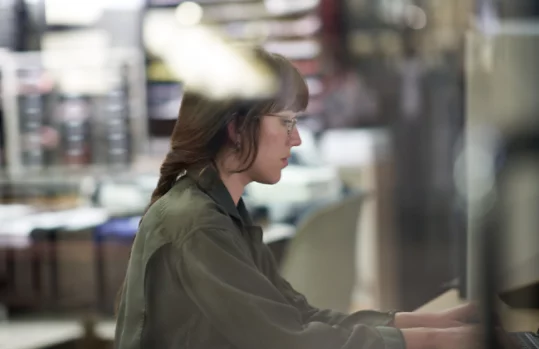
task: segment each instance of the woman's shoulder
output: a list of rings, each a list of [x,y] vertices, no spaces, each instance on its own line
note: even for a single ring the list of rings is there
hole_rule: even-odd
[[[191,232],[202,229],[237,230],[237,228],[228,214],[214,201],[207,195],[196,187],[192,188],[187,188],[181,191],[171,191],[154,203],[147,212],[142,222],[141,229],[145,228],[151,230],[158,230],[172,242],[182,240],[188,236]]]

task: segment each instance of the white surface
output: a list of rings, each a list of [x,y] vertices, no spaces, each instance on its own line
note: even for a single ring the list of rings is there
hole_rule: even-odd
[[[296,229],[294,226],[285,224],[273,224],[263,229],[263,242],[267,244],[283,240],[292,238],[296,233]]]
[[[294,59],[298,60],[303,59],[308,59],[316,56],[320,53],[321,49],[320,43],[318,41],[309,39],[303,39],[305,40],[283,41],[268,41],[264,44],[264,48],[268,51],[274,53],[280,54],[284,56],[289,59]]]
[[[8,220],[4,220],[0,226],[0,236],[13,236],[28,237],[32,230],[37,228],[48,229],[59,227],[64,227],[67,229],[82,229],[102,224],[107,221],[109,217],[108,212],[103,208],[81,207],[75,209],[50,212],[36,213],[18,217]]]
[[[19,216],[14,216],[10,219],[5,218],[0,221],[0,245],[15,248],[27,248],[32,244],[31,233],[36,229],[50,229],[62,227],[67,230],[81,230],[100,225],[106,222],[109,218],[109,213],[103,208],[81,207],[76,209],[53,212],[31,213],[27,215]]]
[[[3,222],[4,220],[11,219],[18,217],[21,217],[29,214],[35,210],[30,206],[26,205],[19,205],[15,204],[17,205],[0,205],[0,222]]]
[[[114,320],[110,320],[108,321],[103,321],[97,324],[95,328],[95,332],[97,336],[98,337],[105,340],[110,340],[110,341],[114,340],[115,334],[115,330],[116,324]]]
[[[342,183],[340,182],[338,171],[330,167],[307,167],[290,165],[282,171],[282,176],[280,181],[273,185],[260,184],[255,182],[250,184],[247,188],[251,201],[258,206],[265,206],[273,203],[286,204],[308,203],[318,199],[331,199],[337,197],[340,193]]]
[[[139,186],[132,184],[125,184],[110,182],[106,183],[103,183],[99,192],[99,204],[110,212],[117,213],[132,210],[133,212],[138,211],[143,211],[148,204],[149,200],[149,197],[144,190],[141,190],[143,183]],[[159,177],[155,176],[152,186],[155,188],[157,184]]]
[[[83,330],[81,325],[76,321],[24,321],[26,322],[12,321],[14,322],[0,323],[0,349],[38,349],[68,342],[69,341],[78,339],[83,337]]]
[[[264,0],[265,7],[269,13],[277,15],[284,15],[303,11],[307,11],[314,8],[320,4],[320,0],[297,0],[293,1],[281,0]]]
[[[109,219],[109,215],[106,209],[101,208],[85,207],[74,209],[67,212],[63,211],[64,215],[68,215],[69,219],[66,220],[64,225],[66,229],[70,229],[74,230],[81,229],[85,229],[103,224]]]
[[[344,129],[327,130],[321,137],[319,145],[321,156],[324,162],[336,166],[351,167],[368,165],[372,163],[377,155],[375,151],[377,147],[384,147],[389,142],[389,138],[387,132],[383,130],[366,130]]]

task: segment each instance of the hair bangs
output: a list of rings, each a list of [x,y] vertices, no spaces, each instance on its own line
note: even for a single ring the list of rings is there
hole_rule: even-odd
[[[280,55],[273,54],[278,76],[278,91],[273,99],[270,112],[275,113],[287,110],[295,112],[301,112],[305,110],[307,106],[309,98],[308,88],[305,81],[299,72],[290,62]]]
[[[289,110],[295,112],[301,112],[306,109],[309,99],[309,95],[308,88],[305,81],[297,69],[286,58],[279,54],[269,53],[260,48],[254,48],[257,55],[272,71],[277,80],[277,89],[275,94],[269,98],[259,102],[256,108],[259,116]]]

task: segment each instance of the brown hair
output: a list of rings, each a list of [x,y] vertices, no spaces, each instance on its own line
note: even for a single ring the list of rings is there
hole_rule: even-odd
[[[244,161],[244,166],[236,172],[246,171],[253,163],[257,156],[260,119],[262,116],[287,110],[298,112],[305,110],[308,102],[308,91],[305,82],[296,68],[284,56],[269,53],[259,48],[254,48],[255,57],[268,67],[277,80],[278,91],[269,98],[255,100],[239,99],[215,100],[202,94],[186,90],[183,97],[177,119],[171,137],[170,149],[163,162],[160,169],[160,177],[156,188],[152,194],[149,206],[146,210],[170,190],[182,172],[193,166],[215,166],[215,162],[220,152],[235,145],[228,135],[228,126],[232,121],[240,138],[241,149],[240,153]],[[125,279],[115,304],[117,310],[120,293],[125,285]]]

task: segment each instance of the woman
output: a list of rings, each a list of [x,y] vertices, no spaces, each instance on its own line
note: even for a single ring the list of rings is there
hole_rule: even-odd
[[[251,349],[256,348],[294,349],[379,348],[462,348],[464,342],[471,338],[471,329],[459,325],[469,312],[467,307],[451,310],[441,314],[387,313],[364,311],[349,315],[314,308],[284,280],[280,277],[271,253],[263,243],[261,229],[253,225],[240,197],[247,184],[254,181],[267,184],[278,183],[292,148],[302,143],[296,127],[296,114],[306,108],[309,94],[303,79],[287,60],[257,49],[257,56],[269,66],[279,79],[280,89],[276,96],[268,100],[248,101],[233,99],[226,101],[214,101],[189,91],[185,93],[171,140],[171,147],[161,167],[160,178],[134,243],[124,286],[121,293],[116,333],[116,349],[221,348]]]

